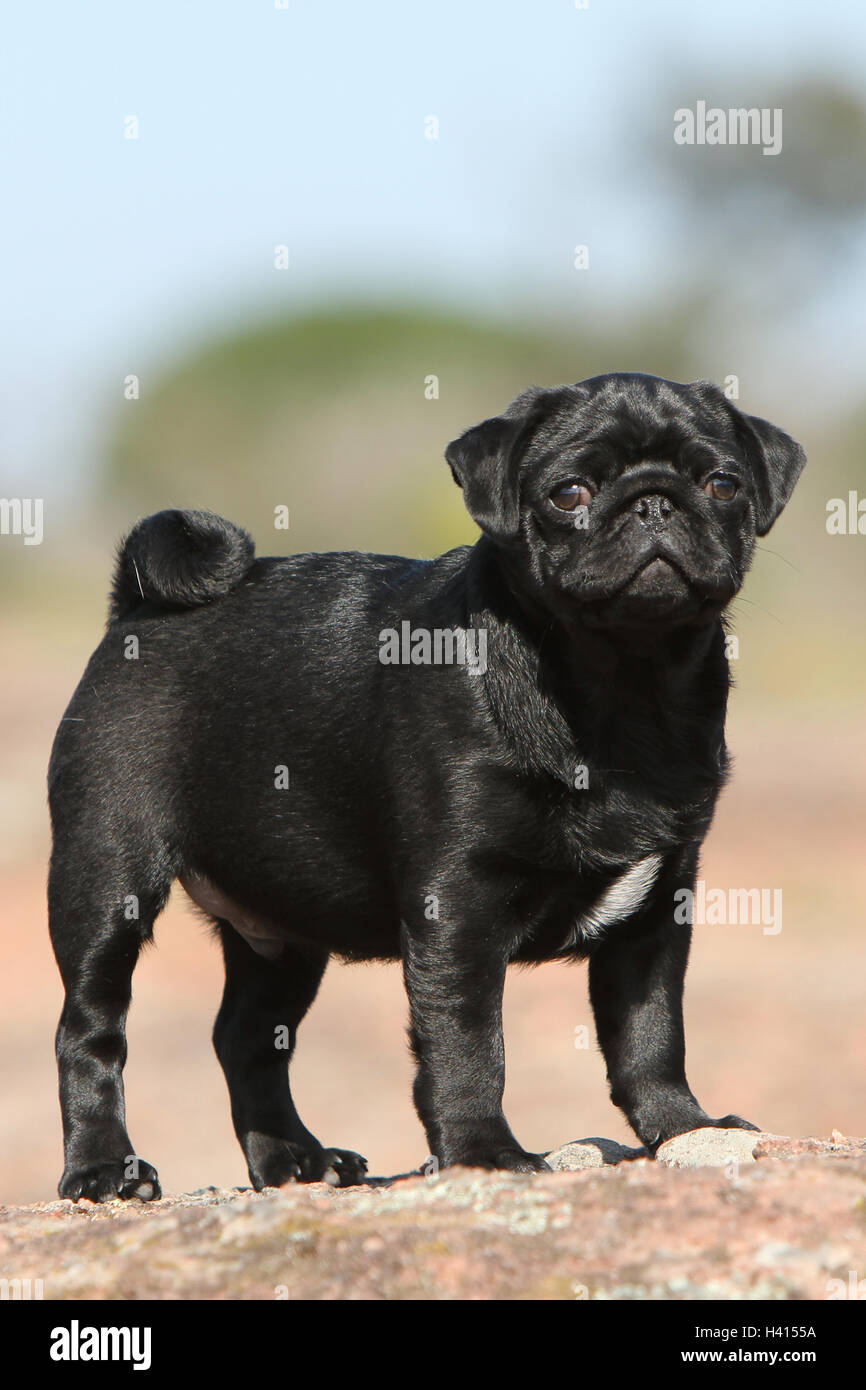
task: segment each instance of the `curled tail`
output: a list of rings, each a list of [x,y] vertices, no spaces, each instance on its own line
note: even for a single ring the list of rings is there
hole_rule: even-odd
[[[254,562],[254,542],[247,532],[213,513],[199,510],[165,510],[139,521],[119,547],[109,605],[109,623],[124,617],[145,601],[170,607],[189,608],[205,604],[226,594],[244,578]]]

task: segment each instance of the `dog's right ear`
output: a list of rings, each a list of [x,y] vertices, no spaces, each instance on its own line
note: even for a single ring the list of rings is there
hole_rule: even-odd
[[[531,387],[519,395],[501,415],[492,417],[469,429],[446,447],[445,456],[455,480],[462,489],[467,510],[484,532],[500,544],[512,541],[519,535],[520,514],[519,462],[522,452],[542,418],[548,413],[552,399],[560,394],[555,390]]]

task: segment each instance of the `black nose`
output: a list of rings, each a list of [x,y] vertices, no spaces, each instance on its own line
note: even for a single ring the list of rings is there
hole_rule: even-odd
[[[639,497],[634,504],[634,510],[642,524],[652,529],[664,526],[675,509],[674,504],[670,498],[662,494],[650,494]]]

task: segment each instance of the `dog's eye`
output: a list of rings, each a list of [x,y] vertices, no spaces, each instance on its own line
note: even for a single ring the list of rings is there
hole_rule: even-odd
[[[739,483],[737,478],[727,473],[719,472],[711,476],[704,485],[704,490],[706,494],[715,500],[724,501],[732,500],[738,491]]]
[[[571,480],[557,486],[550,495],[550,499],[557,508],[564,511],[573,511],[580,506],[588,506],[592,500],[593,494],[587,485],[576,480]]]

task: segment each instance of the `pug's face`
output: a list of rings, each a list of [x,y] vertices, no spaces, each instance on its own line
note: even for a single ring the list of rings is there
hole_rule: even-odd
[[[750,562],[756,535],[765,535],[788,499],[806,458],[800,445],[768,422],[743,414],[711,383],[680,384],[637,374],[609,374],[569,386],[524,391],[503,414],[470,429],[448,447],[446,457],[472,516],[502,551],[509,572],[548,607],[598,628],[693,625],[713,620],[739,590]]]

